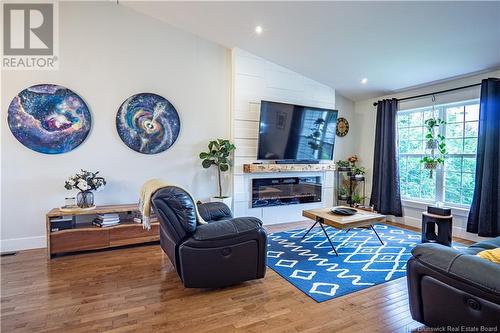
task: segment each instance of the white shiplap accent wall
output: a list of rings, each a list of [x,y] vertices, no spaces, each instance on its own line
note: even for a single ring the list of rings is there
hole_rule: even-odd
[[[299,74],[242,50],[237,48],[232,50],[232,103],[231,114],[232,122],[231,135],[236,147],[233,176],[233,210],[235,216],[254,216],[262,219],[265,224],[281,223],[304,220],[301,210],[333,204],[333,173],[318,172],[314,173],[296,173],[244,174],[242,164],[256,162],[257,151],[258,125],[261,100],[266,100],[327,108],[335,108],[335,93],[334,89],[307,78]],[[322,176],[323,184],[322,203],[291,205],[280,207],[251,208],[251,178],[307,176],[318,176]]]

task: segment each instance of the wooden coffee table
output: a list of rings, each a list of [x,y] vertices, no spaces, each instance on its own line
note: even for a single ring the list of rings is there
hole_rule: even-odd
[[[334,251],[337,256],[339,256],[329,237],[323,225],[327,225],[341,230],[348,229],[347,233],[351,228],[364,227],[370,228],[375,234],[383,246],[384,244],[377,233],[373,226],[374,223],[386,221],[386,216],[380,214],[359,209],[356,209],[357,213],[355,215],[347,216],[335,214],[330,210],[333,208],[320,208],[318,209],[304,210],[302,215],[310,219],[315,220],[315,222],[311,227],[304,235],[301,240],[319,223],[320,226]],[[353,207],[344,207],[348,209]]]

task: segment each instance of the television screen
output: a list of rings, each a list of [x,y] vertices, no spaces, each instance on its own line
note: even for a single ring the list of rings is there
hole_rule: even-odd
[[[336,123],[338,112],[337,110],[319,108],[296,105],[266,101],[262,101],[261,105],[259,129],[258,156],[258,160],[332,160],[336,133]]]

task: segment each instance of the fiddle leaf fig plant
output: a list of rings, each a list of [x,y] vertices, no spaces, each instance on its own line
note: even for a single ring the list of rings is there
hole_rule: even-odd
[[[222,193],[222,180],[221,173],[228,171],[232,164],[231,153],[236,149],[235,145],[226,139],[219,139],[208,142],[208,151],[199,153],[199,156],[202,161],[202,167],[206,169],[210,168],[213,165],[217,167],[218,184],[219,194],[218,198],[225,198]]]

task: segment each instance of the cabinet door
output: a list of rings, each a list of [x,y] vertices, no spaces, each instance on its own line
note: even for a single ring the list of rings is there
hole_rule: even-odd
[[[109,239],[110,246],[119,246],[123,245],[150,242],[159,240],[159,224],[152,224],[150,230],[143,229],[142,224],[136,225],[130,225],[114,228],[110,230],[110,234]]]
[[[94,230],[76,230],[78,229],[67,230],[51,233],[50,243],[51,247],[50,251],[53,255],[55,253],[72,252],[104,248],[109,247],[109,230],[96,229]]]

